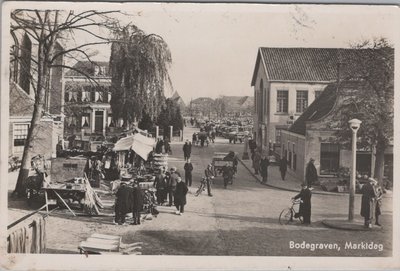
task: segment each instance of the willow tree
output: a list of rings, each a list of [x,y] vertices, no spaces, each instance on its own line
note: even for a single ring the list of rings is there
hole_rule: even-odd
[[[14,38],[20,33],[27,36],[35,46],[32,50],[32,56],[28,55],[29,61],[20,61],[21,50],[23,54],[25,49],[15,42],[11,51],[11,61],[18,61],[22,70],[30,71],[25,75],[29,77],[30,85],[34,92],[34,104],[32,117],[24,147],[22,159],[22,163],[14,193],[22,197],[25,193],[23,183],[28,175],[31,164],[31,158],[35,141],[35,135],[38,134],[40,120],[46,114],[45,101],[46,95],[51,92],[60,90],[50,88],[51,72],[53,68],[58,68],[75,70],[90,79],[90,76],[72,66],[68,65],[66,60],[77,59],[85,59],[90,61],[90,55],[87,49],[91,46],[109,43],[108,37],[103,37],[97,32],[99,28],[109,30],[113,29],[118,25],[116,20],[108,16],[118,11],[103,11],[87,10],[82,12],[55,10],[19,9],[12,11],[10,15],[11,18],[10,33]],[[79,42],[73,38],[76,32],[84,33],[87,37],[91,37],[93,42]]]
[[[128,127],[134,122],[140,120],[143,114],[148,114],[153,120],[157,117],[165,100],[164,93],[166,83],[170,83],[168,69],[171,63],[171,55],[168,47],[165,41],[160,36],[153,34],[147,34],[133,25],[128,25],[115,32],[115,39],[111,47],[110,66],[112,90],[112,94],[110,103],[113,114],[113,118],[116,122],[122,118],[124,127]]]

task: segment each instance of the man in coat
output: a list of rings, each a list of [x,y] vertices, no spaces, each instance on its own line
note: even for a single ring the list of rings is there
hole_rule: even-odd
[[[153,184],[156,189],[156,193],[157,201],[158,205],[162,205],[164,203],[166,196],[165,197],[167,188],[166,185],[165,176],[160,168],[159,170],[158,168],[155,178],[155,180]]]
[[[184,166],[185,176],[185,184],[190,187],[192,184],[192,176],[193,166],[191,162],[190,157],[185,164]]]
[[[187,139],[183,146],[184,160],[187,161],[190,157],[189,145],[189,141]]]
[[[212,197],[213,196],[211,192],[211,182],[214,177],[215,173],[213,169],[213,168],[212,164],[209,164],[205,170],[205,175],[207,184],[207,188],[208,196]]]
[[[176,212],[177,215],[182,215],[184,212],[184,207],[186,204],[186,195],[188,191],[188,189],[185,183],[183,182],[182,181],[181,177],[178,177],[177,179],[177,183],[175,192],[174,197],[174,203],[176,207],[177,211]]]
[[[121,184],[119,188],[116,193],[115,210],[115,218],[114,222],[119,224],[120,225],[126,224],[125,223],[125,217],[128,212],[130,212],[131,208],[131,199],[132,201],[131,193],[132,193],[131,189],[127,186],[126,182],[121,182]]]
[[[306,184],[302,184],[302,189],[299,194],[292,198],[293,199],[298,199],[300,198],[302,202],[300,204],[299,213],[294,216],[296,217],[300,216],[304,218],[302,223],[308,225],[310,224],[311,210],[311,194],[312,196],[311,190]]]
[[[310,158],[310,160],[308,164],[307,163],[305,179],[306,178],[305,182],[310,189],[314,183],[315,184],[318,180],[318,176],[316,168],[314,164],[314,161],[316,161],[312,158]]]
[[[285,155],[280,161],[279,165],[279,169],[281,174],[281,177],[284,182],[285,178],[285,177],[287,169],[287,160]]]
[[[133,221],[132,225],[140,225],[140,213],[143,209],[143,197],[141,189],[137,181],[135,181],[134,184],[134,186],[132,190],[132,209]]]
[[[363,185],[361,191],[362,195],[361,206],[361,211],[360,213],[363,218],[364,216],[364,227],[370,228],[372,227],[371,222],[373,218],[373,214],[375,210],[375,205],[376,191],[373,186],[377,182],[373,178],[369,178],[367,183]]]
[[[266,155],[263,155],[261,160],[260,161],[260,171],[262,178],[262,182],[265,183],[267,182],[268,176],[268,171],[269,161]]]
[[[177,172],[175,167],[172,167],[170,170],[170,177],[167,184],[168,189],[169,205],[171,207],[174,201],[173,198],[175,193],[177,182],[177,180],[180,176],[181,175]]]

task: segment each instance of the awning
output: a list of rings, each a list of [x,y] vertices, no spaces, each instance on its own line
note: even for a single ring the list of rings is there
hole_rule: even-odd
[[[139,133],[137,133],[132,136],[127,136],[129,137],[122,138],[115,144],[114,151],[126,151],[130,149],[131,149],[145,160],[147,160],[149,154],[153,149],[154,143],[155,145],[155,140],[152,138],[146,137]]]

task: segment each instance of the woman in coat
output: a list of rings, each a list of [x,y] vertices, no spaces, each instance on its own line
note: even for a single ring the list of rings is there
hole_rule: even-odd
[[[300,204],[298,216],[304,217],[303,218],[303,224],[310,224],[311,212],[311,196],[312,194],[310,189],[306,184],[302,184],[302,189],[299,194],[292,198],[294,199],[298,199],[300,198],[302,202]]]
[[[280,160],[279,168],[281,175],[282,180],[285,180],[285,177],[287,169],[287,160],[285,156]]]
[[[260,162],[260,171],[262,178],[262,182],[265,183],[267,182],[268,175],[268,171],[269,161],[268,159],[264,154]]]
[[[373,218],[373,214],[375,210],[375,204],[376,192],[373,186],[376,182],[373,178],[369,178],[367,183],[363,185],[362,189],[361,190],[362,195],[361,206],[361,211],[360,213],[363,218],[364,216],[364,227],[372,228],[371,221]]]
[[[184,205],[186,205],[186,195],[188,191],[188,189],[185,183],[183,182],[182,181],[181,177],[178,177],[177,179],[177,183],[174,198],[174,202],[177,210],[176,213],[178,215],[182,215],[184,212]]]
[[[254,155],[253,162],[253,167],[255,171],[256,176],[257,175],[259,174],[260,164],[261,156],[259,152],[260,151],[256,151]]]

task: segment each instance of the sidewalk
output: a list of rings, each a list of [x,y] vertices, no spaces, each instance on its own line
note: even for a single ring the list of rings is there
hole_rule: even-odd
[[[254,170],[252,166],[252,159],[245,160],[239,159],[241,163],[255,178],[262,185],[264,185],[278,189],[294,192],[299,192],[301,189],[302,182],[287,172],[284,181],[281,178],[280,172],[278,166],[274,165],[268,167],[268,179],[267,183],[261,183],[262,179],[261,175],[255,175]],[[332,192],[323,191],[318,185],[313,188],[313,194],[322,194],[331,195],[344,196],[348,196],[348,193],[344,193]]]

